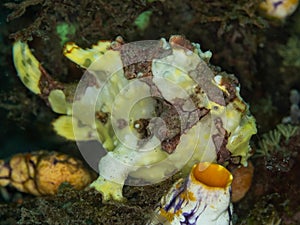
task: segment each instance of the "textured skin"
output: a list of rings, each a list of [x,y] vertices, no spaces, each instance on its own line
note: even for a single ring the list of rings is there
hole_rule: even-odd
[[[39,63],[27,64],[22,62],[32,61],[38,62],[32,54],[26,43],[16,42],[14,46],[14,61],[18,74],[23,82],[30,90],[44,98],[54,111],[63,115],[53,122],[54,131],[67,139],[81,141],[98,140],[108,152],[99,162],[99,178],[91,185],[103,194],[105,201],[111,198],[122,200],[122,188],[128,176],[149,183],[159,182],[181,169],[186,176],[194,164],[200,161],[216,162],[223,164],[247,165],[247,160],[250,155],[249,141],[252,135],[256,133],[255,121],[249,111],[248,106],[239,95],[239,83],[234,76],[215,70],[208,62],[211,56],[211,52],[202,52],[199,45],[190,42],[182,36],[174,35],[167,42],[163,37],[160,41],[140,42],[126,45],[120,36],[113,42],[101,41],[90,49],[82,49],[73,43],[69,43],[65,46],[64,55],[83,68],[87,69],[79,84],[75,93],[67,90],[72,90],[71,85],[62,84],[52,79]],[[32,77],[29,84],[25,80]],[[46,88],[44,80],[50,85]],[[126,184],[132,184],[128,179]]]

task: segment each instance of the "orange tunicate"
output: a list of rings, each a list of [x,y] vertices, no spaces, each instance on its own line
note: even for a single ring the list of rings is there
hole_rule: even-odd
[[[247,167],[243,167],[243,166],[232,171],[233,176],[232,189],[232,199],[231,197],[232,202],[237,202],[241,200],[245,195],[248,191],[251,185],[253,176],[254,170],[253,164],[249,161]]]
[[[198,163],[197,165],[193,170],[193,174],[197,181],[210,187],[215,187],[224,188],[228,187],[231,183],[232,179],[232,176],[230,172],[224,167],[218,164],[216,164],[208,162]]]

